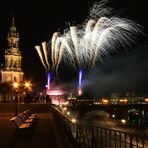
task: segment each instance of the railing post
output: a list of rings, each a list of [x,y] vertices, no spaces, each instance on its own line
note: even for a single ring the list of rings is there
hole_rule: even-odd
[[[75,140],[76,138],[75,143],[75,148],[76,148],[80,147],[78,145],[78,124],[76,124],[76,135]]]
[[[92,126],[92,138],[91,142],[92,140],[91,147],[94,148],[94,128]]]
[[[145,142],[145,137],[143,137],[142,140],[142,148],[144,148]]]
[[[100,139],[100,144],[101,148],[102,148],[102,129],[101,127]]]
[[[133,148],[133,142],[132,144],[133,136],[134,135],[130,135],[130,148]]]

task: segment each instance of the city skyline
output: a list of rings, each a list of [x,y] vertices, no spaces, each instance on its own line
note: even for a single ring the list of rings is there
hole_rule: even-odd
[[[1,53],[0,57],[2,57],[2,54],[6,48],[6,43],[7,33],[11,24],[12,15],[15,15],[16,25],[20,33],[20,49],[23,57],[22,61],[24,62],[22,64],[26,77],[30,79],[38,85],[44,86],[46,82],[46,77],[45,70],[41,63],[34,46],[39,45],[44,41],[50,42],[52,35],[55,31],[62,31],[67,28],[69,23],[74,25],[78,24],[82,24],[88,16],[89,10],[92,4],[97,1],[93,1],[90,3],[80,3],[78,6],[77,3],[70,7],[68,7],[65,0],[62,5],[62,2],[59,8],[55,4],[49,7],[42,3],[40,7],[38,2],[37,6],[32,4],[19,7],[19,4],[13,7],[9,8],[7,7],[1,8],[0,20],[2,20],[0,30],[0,42]],[[146,92],[146,87],[148,86],[148,81],[146,78],[148,64],[147,55],[147,50],[148,45],[147,43],[146,36],[144,36],[137,47],[132,47],[127,54],[120,54],[114,57],[116,58],[109,57],[101,66],[97,68],[97,72],[95,71],[91,72],[88,76],[86,81],[87,87],[91,86],[96,85],[94,82],[99,81],[99,86],[98,84],[95,91],[91,90],[95,95],[97,93],[97,89],[101,91],[105,94],[110,91],[122,90],[123,89],[131,91],[138,91],[138,87],[142,93],[142,89],[145,89],[144,92]],[[127,17],[133,20],[138,22],[143,28],[146,35],[148,31],[146,20],[146,6],[143,0],[140,4],[138,1],[134,1],[134,5],[131,6],[132,2],[124,2],[120,0],[121,4],[119,1],[114,1],[113,6],[118,9],[122,16]],[[60,73],[65,81],[64,74],[70,70],[64,69],[64,71]],[[68,76],[70,79],[74,76],[76,80],[76,71],[75,73]],[[56,13],[53,13],[54,9],[56,7]],[[136,84],[139,83],[140,87]],[[30,68],[28,70],[28,64]],[[73,83],[73,80],[69,82]],[[134,71],[137,69],[137,72]]]

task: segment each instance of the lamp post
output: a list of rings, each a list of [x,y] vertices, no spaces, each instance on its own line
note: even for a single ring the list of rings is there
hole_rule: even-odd
[[[19,115],[18,114],[17,106],[18,96],[18,83],[16,82],[12,84],[14,85],[13,86],[15,90],[15,101],[14,99],[15,103],[14,101],[15,105],[15,116]]]
[[[25,84],[26,96],[26,100],[28,104],[31,100],[30,101],[31,97],[29,93],[30,90],[31,92],[31,88],[32,84],[29,82],[25,82],[24,86]]]

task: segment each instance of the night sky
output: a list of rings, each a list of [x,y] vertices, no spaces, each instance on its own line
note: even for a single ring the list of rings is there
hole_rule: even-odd
[[[20,49],[23,57],[22,62],[22,67],[24,71],[25,75],[25,79],[28,79],[32,81],[36,89],[42,89],[46,82],[46,77],[45,70],[41,63],[37,53],[34,47],[36,45],[40,45],[44,41],[50,41],[53,33],[57,31],[63,32],[63,30],[67,28],[69,23],[73,25],[82,24],[86,19],[89,14],[89,10],[96,1],[92,0],[86,0],[64,1],[66,0],[58,1],[39,1],[41,2],[33,1],[26,1],[22,2],[21,0],[19,2],[13,1],[5,2],[0,4],[0,61],[2,61],[4,51],[7,47],[7,33],[10,26],[11,22],[12,15],[15,15],[16,25],[20,33]],[[147,9],[146,0],[112,0],[112,6],[121,17],[126,17],[137,22],[143,27],[144,37],[140,38],[140,41],[137,46],[131,47],[126,54],[119,54],[112,57],[106,58],[95,70],[90,72],[85,78],[84,83],[85,88],[89,89],[91,93],[95,96],[103,95],[107,95],[113,92],[134,92],[137,94],[143,95],[148,94],[148,47],[147,36],[148,32],[147,13]],[[76,84],[75,80],[77,76],[76,72],[72,71],[71,69],[65,68],[61,68],[60,74],[59,78],[66,81],[70,84]]]

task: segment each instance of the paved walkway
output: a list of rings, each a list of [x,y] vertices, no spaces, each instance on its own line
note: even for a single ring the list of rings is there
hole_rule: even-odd
[[[9,119],[13,117],[13,114],[9,113],[0,113],[0,148],[65,148],[64,144],[61,137],[62,137],[58,130],[54,121],[52,113],[48,112],[50,113],[39,113],[37,117],[38,119],[36,123],[32,133],[28,135],[23,136],[14,134],[15,129],[13,125],[9,122]]]

